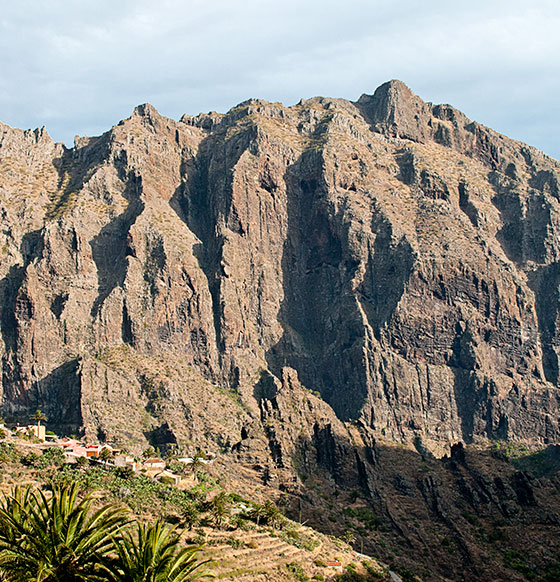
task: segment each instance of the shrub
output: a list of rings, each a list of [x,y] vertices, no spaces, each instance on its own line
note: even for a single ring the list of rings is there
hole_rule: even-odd
[[[0,445],[0,462],[18,461],[20,457],[18,452],[14,444],[10,443],[2,442]]]
[[[231,536],[226,539],[226,543],[232,547],[232,548],[237,549],[241,548],[246,547],[246,543],[242,540]]]
[[[327,565],[325,561],[319,558],[314,560],[314,564],[318,567],[326,567]]]
[[[53,466],[58,467],[62,466],[65,462],[65,458],[63,450],[57,447],[53,447],[44,451],[39,459],[37,464],[39,468],[45,468],[49,466]]]
[[[31,452],[26,455],[22,457],[21,458],[21,463],[26,466],[29,467],[36,467],[41,456],[34,452]]]
[[[286,569],[294,575],[295,579],[301,582],[305,582],[309,580],[309,577],[305,573],[300,565],[296,563],[290,563],[286,565]]]

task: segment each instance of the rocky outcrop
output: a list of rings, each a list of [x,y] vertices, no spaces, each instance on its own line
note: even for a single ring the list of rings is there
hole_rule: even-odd
[[[334,470],[335,421],[358,421],[362,438],[408,442],[441,454],[454,442],[491,438],[543,443],[558,441],[558,356],[559,164],[545,155],[471,121],[450,106],[425,103],[400,82],[393,81],[354,102],[316,97],[292,107],[251,99],[226,113],[170,120],[147,104],[99,138],[77,138],[74,149],[53,143],[43,129],[30,132],[0,126],[1,310],[2,405],[5,416],[23,416],[39,406],[57,424],[115,438],[148,438],[187,445],[198,438],[236,444],[243,428],[256,422],[274,463],[280,462],[282,440],[294,442],[293,435],[280,438],[270,398],[262,396],[263,378],[285,387],[287,369],[294,370],[300,383],[317,392],[335,414],[328,429],[317,410],[303,419],[307,441],[319,451],[314,462]],[[227,426],[219,436],[213,413]],[[273,430],[263,428],[271,414]],[[199,422],[200,431],[185,428]]]

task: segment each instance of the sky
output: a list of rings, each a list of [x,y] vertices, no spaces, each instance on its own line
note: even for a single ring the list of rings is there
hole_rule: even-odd
[[[99,135],[130,114],[136,105],[150,101],[162,114],[177,119],[184,113],[225,112],[247,98],[256,97],[291,105],[300,100],[318,95],[356,100],[362,93],[373,93],[377,86],[390,79],[400,79],[426,101],[452,104],[471,118],[560,159],[560,4],[557,0],[473,0],[465,1],[407,0],[282,0],[48,0],[0,0],[0,121],[15,127],[33,128],[45,125],[53,139],[72,145],[75,135]]]

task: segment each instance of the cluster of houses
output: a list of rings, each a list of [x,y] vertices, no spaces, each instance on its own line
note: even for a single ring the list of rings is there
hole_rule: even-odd
[[[105,465],[128,468],[134,472],[143,472],[155,479],[169,484],[178,485],[182,477],[166,469],[166,461],[156,457],[145,459],[141,461],[125,452],[106,444],[90,444],[74,438],[65,437],[59,438],[55,435],[46,433],[46,427],[38,423],[25,426],[17,426],[12,429],[13,435],[17,437],[33,437],[44,443],[52,443],[51,446],[61,447],[68,463],[77,463],[82,458],[104,463]],[[215,455],[210,454],[196,460],[190,457],[180,458],[176,460],[188,467],[194,463],[207,464],[214,462]]]
[[[91,444],[87,444],[72,438],[65,437],[55,440],[56,444],[62,448],[67,459],[71,462],[76,462],[80,457],[84,457],[88,459],[99,459],[104,457],[103,451],[107,450],[109,454],[105,460],[116,466],[126,467],[130,467],[133,471],[137,471],[137,463],[132,456],[122,453],[121,450],[113,448],[109,445]]]
[[[178,485],[181,480],[181,476],[166,469],[166,461],[158,457],[148,458],[141,461],[119,449],[114,448],[107,444],[87,444],[81,441],[74,439],[65,437],[57,440],[55,443],[63,449],[68,462],[77,462],[80,457],[102,461],[107,465],[131,469],[134,472],[145,472],[154,479],[173,485]],[[176,460],[188,466],[194,462],[193,458],[182,458]],[[212,456],[208,459],[199,460],[201,463],[206,464],[212,461],[214,457]],[[108,454],[102,452],[108,450]]]

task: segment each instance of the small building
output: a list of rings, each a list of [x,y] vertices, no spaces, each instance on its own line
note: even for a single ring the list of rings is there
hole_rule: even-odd
[[[138,469],[137,463],[133,457],[129,455],[118,454],[114,457],[113,462],[115,466],[124,468],[128,468],[132,469],[135,473]]]
[[[336,560],[331,560],[333,561],[327,561],[326,563],[327,567],[331,567],[340,572],[342,572],[342,564],[341,562]]]
[[[166,470],[164,470],[154,475],[153,479],[154,479],[166,484],[170,484],[175,486],[178,485],[181,480],[180,476]]]
[[[33,425],[21,426],[16,426],[16,434],[21,435],[31,436],[39,439],[44,442],[46,435],[46,427],[43,425],[37,426],[39,425],[31,424]]]
[[[207,454],[207,458],[200,458],[199,457],[198,462],[205,465],[209,464],[213,462],[215,458],[215,455],[211,454]],[[178,458],[177,461],[182,463],[188,466],[193,464],[194,460],[192,457],[185,457],[181,458]],[[214,456],[209,456],[212,455]]]
[[[150,469],[165,469],[166,465],[165,461],[159,458],[150,458],[145,460],[144,460],[143,464],[145,468]]]
[[[27,430],[28,434],[30,434],[34,436],[40,440],[45,441],[46,439],[46,426],[44,425],[28,425]]]
[[[101,452],[105,447],[101,445],[86,445],[86,456],[89,458],[99,458]]]

